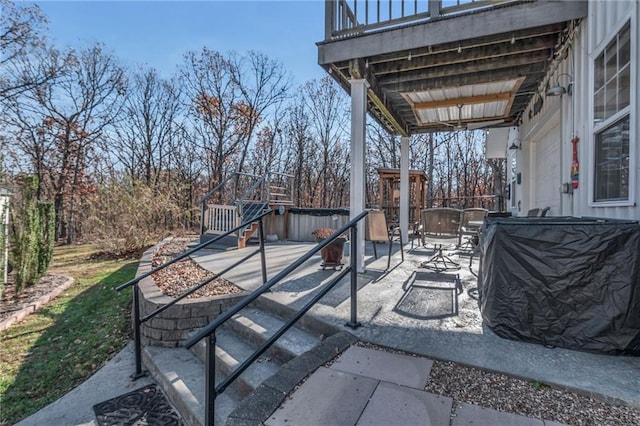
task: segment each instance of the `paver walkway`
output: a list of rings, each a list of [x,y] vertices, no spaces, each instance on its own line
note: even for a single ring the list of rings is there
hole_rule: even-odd
[[[265,422],[266,426],[315,425],[321,426],[392,425],[461,426],[465,425],[484,426],[506,425],[519,426],[561,426],[557,422],[541,420],[485,408],[463,402],[454,407],[452,398],[424,392],[433,362],[429,359],[353,346],[348,349],[330,366],[318,368]]]

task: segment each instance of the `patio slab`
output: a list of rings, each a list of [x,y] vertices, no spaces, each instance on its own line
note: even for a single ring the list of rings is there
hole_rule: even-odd
[[[433,250],[422,246],[405,253],[405,261],[401,263],[399,252],[395,249],[390,271],[385,271],[387,260],[385,255],[373,260],[371,244],[367,243],[365,262],[367,271],[358,275],[358,289],[357,318],[364,326],[349,331],[361,340],[421,355],[429,358],[450,361],[560,387],[605,400],[640,407],[640,357],[612,356],[554,348],[500,338],[483,325],[476,298],[477,279],[469,270],[467,253],[454,253],[464,267],[452,275],[459,275],[461,292],[455,295],[456,315],[421,318],[407,310],[407,298],[420,296],[420,291],[413,291],[416,272],[427,272],[418,265],[433,254]],[[319,254],[264,296],[298,310],[337,272],[320,268],[321,259]],[[343,328],[351,316],[348,277],[306,314],[333,326]],[[273,276],[315,245],[312,243],[281,243],[267,246],[266,253],[269,277]],[[225,277],[249,290],[261,284],[259,256],[250,260],[241,272]],[[221,270],[220,265],[228,264],[252,248],[221,253],[203,253],[193,258],[205,267]],[[423,273],[418,281],[419,286],[429,285]],[[478,268],[477,258],[472,266],[475,272]],[[442,279],[451,279],[451,272]]]
[[[437,426],[449,426],[452,406],[452,399],[447,397],[439,396],[422,391],[384,382],[380,382],[359,420],[357,425],[367,426],[410,425]]]
[[[414,357],[355,346],[348,349],[331,365],[331,369],[353,374],[364,376],[391,383],[421,390],[426,386],[433,361],[419,357]]]
[[[320,367],[293,394],[291,398],[286,400],[265,422],[266,426],[300,425],[304,424],[310,426],[338,425],[352,426],[356,423],[378,384],[376,380],[356,375]]]

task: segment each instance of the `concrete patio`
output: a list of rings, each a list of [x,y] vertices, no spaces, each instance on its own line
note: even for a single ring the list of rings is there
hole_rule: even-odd
[[[482,324],[475,294],[477,279],[470,271],[468,253],[450,250],[454,259],[459,259],[461,266],[459,271],[436,274],[418,266],[433,254],[433,249],[420,246],[410,250],[410,244],[405,245],[405,261],[401,262],[397,245],[391,260],[391,270],[385,271],[387,261],[385,245],[378,245],[379,258],[374,260],[372,246],[367,242],[365,260],[366,272],[359,275],[358,319],[363,325],[355,330],[346,329],[361,340],[422,355],[434,359],[451,361],[575,391],[604,400],[640,407],[640,358],[594,354],[508,340],[499,337]],[[274,288],[266,297],[295,308],[301,307],[325,283],[337,272],[332,270],[322,270],[319,253]],[[350,319],[349,282],[346,278],[307,314],[332,325],[342,327]],[[268,278],[272,277],[314,246],[310,243],[277,242],[266,245]],[[205,250],[192,256],[200,265],[212,271],[221,270],[254,246],[244,249],[221,252]],[[229,273],[225,277],[247,290],[253,290],[261,284],[260,260],[257,255],[236,271]],[[478,263],[476,258],[472,270],[477,271]]]

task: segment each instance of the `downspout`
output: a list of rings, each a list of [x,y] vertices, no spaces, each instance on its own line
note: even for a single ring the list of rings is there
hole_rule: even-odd
[[[562,190],[564,179],[564,157],[563,153],[564,149],[564,125],[563,121],[564,115],[563,110],[564,104],[563,100],[564,96],[562,94],[560,97],[560,147],[559,151],[560,160],[559,165],[560,163],[560,183],[559,187],[560,197],[559,204],[560,216],[564,216],[564,194]]]

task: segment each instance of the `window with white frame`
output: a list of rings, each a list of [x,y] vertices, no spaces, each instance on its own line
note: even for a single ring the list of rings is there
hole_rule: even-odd
[[[631,51],[630,22],[627,22],[596,58],[594,62],[594,121],[595,177],[593,198],[595,202],[612,202],[629,200],[629,141],[631,78]]]

